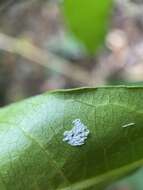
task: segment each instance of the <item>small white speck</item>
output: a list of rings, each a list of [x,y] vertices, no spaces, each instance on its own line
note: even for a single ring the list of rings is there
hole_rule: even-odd
[[[130,124],[126,124],[122,126],[124,128],[128,127],[133,126],[136,124],[134,123],[128,123]]]
[[[65,143],[65,141],[72,146],[80,146],[84,144],[86,139],[87,139],[88,135],[89,135],[89,131],[85,125],[79,120],[81,119],[77,119],[75,120],[71,123],[75,126],[69,131],[65,131],[63,135],[64,136],[63,140]]]

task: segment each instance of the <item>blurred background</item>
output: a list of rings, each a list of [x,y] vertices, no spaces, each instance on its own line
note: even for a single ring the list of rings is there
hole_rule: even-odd
[[[143,78],[143,0],[114,0],[113,5],[108,7],[109,17],[103,14],[103,9],[101,16],[95,15],[95,19],[90,19],[90,9],[78,20],[78,10],[76,15],[76,9],[71,10],[71,16],[67,4],[63,10],[64,0],[4,0],[0,2],[0,107],[4,106],[16,101],[50,90],[71,88],[87,86],[95,87],[103,85],[136,84],[142,84]],[[141,169],[137,173],[116,184],[108,188],[114,190],[142,190],[142,182],[143,170]],[[108,21],[102,42],[97,44],[96,36],[92,30],[93,28],[99,36],[104,31],[100,31],[105,23],[105,19]],[[74,24],[75,20],[79,21],[76,26]],[[73,12],[75,19],[71,20]],[[68,18],[72,24],[67,23]],[[102,4],[104,1],[97,1]],[[98,28],[94,28],[97,24]],[[99,6],[97,9],[100,12]],[[86,20],[86,15],[89,19]]]
[[[110,85],[142,83],[143,79],[143,0],[114,0],[114,4],[111,10],[108,22],[108,29],[105,35],[105,39],[101,46],[96,51],[94,54],[88,53],[83,43],[77,40],[76,36],[68,29],[62,9],[63,0],[10,0],[8,1],[0,1],[0,107],[22,99],[31,96],[50,90],[57,89],[62,89],[86,86],[96,86],[108,84]],[[96,24],[96,22],[91,24]]]

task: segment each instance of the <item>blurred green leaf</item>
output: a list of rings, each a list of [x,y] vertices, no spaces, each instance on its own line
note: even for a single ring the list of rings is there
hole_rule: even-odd
[[[83,42],[89,52],[93,54],[102,43],[104,39],[108,25],[108,19],[112,9],[112,0],[106,0],[102,1],[96,0],[64,0],[64,4],[63,8],[66,19],[70,29],[81,42]]]
[[[107,185],[143,165],[143,152],[142,150],[143,140],[142,136],[143,132],[143,106],[142,102],[143,96],[143,87],[127,87],[120,86],[116,87],[88,88],[72,90],[64,90],[48,93],[17,103],[11,105],[5,108],[0,109],[0,190],[84,190],[82,189],[91,190],[103,190]],[[79,147],[73,147],[62,140],[64,131],[72,129],[72,121],[78,118],[90,129],[90,134],[85,144]],[[124,128],[122,126],[133,122],[135,125]]]
[[[114,187],[115,187],[120,190],[121,188],[121,190],[127,188],[125,189],[134,190],[142,190],[143,188],[143,168],[140,168],[142,169],[138,169],[135,173],[134,171],[134,174],[129,175],[128,177],[124,178],[121,180],[112,185],[109,189],[114,189]]]

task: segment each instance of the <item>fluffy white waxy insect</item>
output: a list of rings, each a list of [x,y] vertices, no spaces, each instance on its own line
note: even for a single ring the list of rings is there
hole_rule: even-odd
[[[128,123],[130,124],[126,124],[122,126],[124,128],[128,127],[133,126],[136,124],[134,123]]]
[[[79,120],[81,119],[77,119],[72,122],[74,126],[70,131],[65,131],[63,135],[64,135],[63,141],[65,141],[72,146],[80,146],[84,144],[86,139],[87,139],[88,135],[89,135],[89,131],[85,125]]]

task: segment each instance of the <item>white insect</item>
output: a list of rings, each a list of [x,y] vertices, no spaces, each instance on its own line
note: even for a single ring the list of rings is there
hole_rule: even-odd
[[[122,126],[124,128],[128,127],[133,126],[136,124],[134,123],[128,123],[130,124],[126,124]]]
[[[81,119],[77,119],[72,122],[74,126],[70,131],[65,131],[63,135],[64,135],[63,141],[65,141],[72,146],[80,146],[84,144],[86,139],[87,139],[88,135],[89,135],[89,131],[85,125],[79,120]]]

